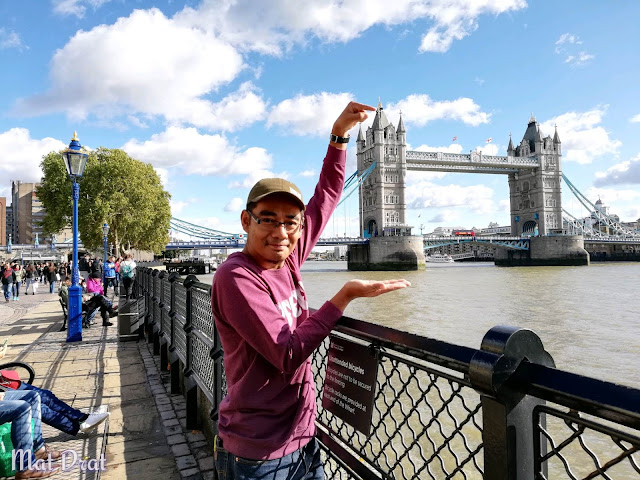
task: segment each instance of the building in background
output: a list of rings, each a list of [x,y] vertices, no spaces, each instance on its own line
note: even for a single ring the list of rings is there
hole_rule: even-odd
[[[0,197],[0,245],[6,245],[8,241],[8,237],[6,229],[6,219],[7,215],[6,210],[6,197]]]
[[[11,207],[7,207],[6,225],[7,233],[12,233],[12,244],[35,244],[37,239],[39,244],[45,244],[53,243],[54,238],[44,238],[41,223],[44,218],[45,212],[41,202],[38,198],[35,191],[38,184],[18,181],[12,181],[12,203]],[[55,235],[55,243],[62,243],[68,240],[72,239],[72,229],[69,227]],[[11,208],[11,216],[9,214]]]
[[[13,211],[12,206],[8,205],[10,206],[6,206],[5,223],[5,234],[4,238],[5,244],[8,244],[9,236],[12,235],[14,222],[13,217]],[[13,243],[13,238],[12,241]]]

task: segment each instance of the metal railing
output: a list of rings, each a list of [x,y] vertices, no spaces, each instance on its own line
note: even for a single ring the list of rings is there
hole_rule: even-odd
[[[322,406],[329,338],[313,353],[312,360],[317,396],[317,437],[321,442],[326,478],[331,479],[532,479],[640,479],[640,390],[557,370],[537,335],[529,330],[496,326],[485,335],[480,350],[456,345],[344,317],[333,332],[336,337],[367,346],[377,357],[378,366],[370,432],[365,435]],[[154,352],[161,355],[162,365],[170,368],[172,393],[182,392],[187,400],[187,428],[199,428],[198,413],[204,395],[214,430],[218,415],[218,407],[226,392],[222,350],[210,309],[210,286],[197,281],[195,276],[184,278],[158,270],[137,268],[135,289],[144,300],[140,306],[148,341],[154,343]]]

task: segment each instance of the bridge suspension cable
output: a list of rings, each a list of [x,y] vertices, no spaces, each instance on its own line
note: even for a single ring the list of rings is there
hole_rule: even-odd
[[[244,234],[230,233],[208,228],[173,217],[170,220],[170,227],[177,232],[185,234],[195,238],[206,240],[231,240],[245,237]],[[344,202],[347,198],[353,194],[372,172],[376,165],[374,161],[361,175],[357,170],[346,180],[343,190],[343,197],[338,204],[338,206]]]
[[[567,177],[563,172],[562,177],[565,182],[571,191],[578,200],[587,210],[591,212],[592,217],[600,224],[604,224],[614,235],[634,237],[640,237],[640,233],[622,225],[613,217],[604,213],[598,208],[583,194],[575,186]],[[602,236],[602,232],[596,232],[592,224],[590,235],[598,236]],[[574,221],[579,222],[581,221],[573,217]],[[571,225],[572,222],[568,220]]]
[[[170,227],[176,231],[199,239],[216,240],[227,240],[237,238],[242,238],[245,234],[231,233],[225,232],[200,226],[174,217],[170,218]]]
[[[347,198],[357,191],[359,187],[366,179],[371,173],[376,166],[377,162],[373,162],[370,166],[359,175],[357,169],[349,178],[345,183],[343,191],[343,196],[337,206],[340,206]],[[352,189],[346,194],[345,196],[345,192],[349,189]]]

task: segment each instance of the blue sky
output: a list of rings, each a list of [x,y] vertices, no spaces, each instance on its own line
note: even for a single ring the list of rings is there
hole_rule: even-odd
[[[265,176],[284,176],[299,185],[307,199],[313,190],[333,121],[350,99],[376,106],[379,97],[390,120],[395,124],[402,109],[410,149],[467,152],[480,148],[485,154],[505,155],[510,131],[519,143],[532,112],[548,136],[557,124],[563,150],[563,172],[594,202],[599,198],[626,222],[640,218],[640,55],[639,2],[495,0],[233,0],[197,1],[54,0],[31,2],[0,1],[0,197],[10,194],[10,180],[39,181],[41,156],[66,147],[75,129],[83,146],[123,148],[133,157],[154,164],[172,197],[172,211],[175,217],[228,232],[239,232],[239,214],[252,183]],[[407,183],[408,222],[426,233],[439,226],[485,227],[492,221],[509,224],[507,179],[503,176],[409,172]],[[358,210],[355,194],[338,209],[324,234],[357,234]],[[563,206],[578,217],[586,214],[564,185]],[[355,170],[355,144],[349,150],[348,174]]]

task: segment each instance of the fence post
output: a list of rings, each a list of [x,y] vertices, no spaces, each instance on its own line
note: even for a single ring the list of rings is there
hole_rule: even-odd
[[[173,336],[173,320],[175,315],[174,308],[174,289],[175,281],[181,276],[174,272],[169,275],[167,280],[170,284],[170,294],[169,298],[164,298],[164,292],[163,295],[163,301],[162,308],[164,308],[163,315],[168,315],[170,327],[169,331],[163,331],[164,342],[161,345],[161,349],[160,353],[161,359],[161,370],[166,371],[170,370],[169,361],[169,350],[173,348],[174,337]]]
[[[545,351],[540,338],[530,330],[507,326],[497,326],[488,331],[482,340],[481,349],[474,354],[470,363],[469,376],[473,387],[480,393],[483,421],[484,478],[495,480],[522,480],[535,478],[534,442],[540,442],[541,438],[534,438],[533,410],[536,405],[545,404],[543,400],[523,394],[509,386],[509,378],[523,361],[552,367],[556,367],[550,353]]]
[[[154,269],[150,269],[149,286],[149,305],[147,309],[148,314],[146,323],[145,324],[146,327],[147,343],[153,343],[154,327],[155,320],[154,309],[155,304],[157,300],[155,293],[156,289],[155,286],[156,278],[159,272],[158,270]]]
[[[210,414],[210,417],[213,421],[213,426],[214,434],[218,434],[219,406],[223,399],[223,386],[222,382],[224,365],[223,367],[223,351],[222,346],[217,329],[215,326],[215,318],[214,321],[214,342],[213,347],[210,351],[210,357],[213,361],[213,371],[214,375],[213,396],[214,400]]]
[[[162,317],[162,304],[163,289],[162,284],[167,275],[167,271],[161,270],[157,275],[154,285],[155,302],[154,306],[153,345],[153,355],[160,355],[160,334],[162,327],[161,321]]]
[[[198,387],[192,375],[192,334],[193,326],[192,317],[193,313],[192,304],[192,286],[199,281],[195,275],[188,275],[184,281],[184,285],[186,289],[186,321],[184,327],[186,335],[186,364],[184,370],[185,384],[186,410],[187,414],[186,421],[186,429],[196,429],[198,425],[197,418],[198,414],[197,407]]]

